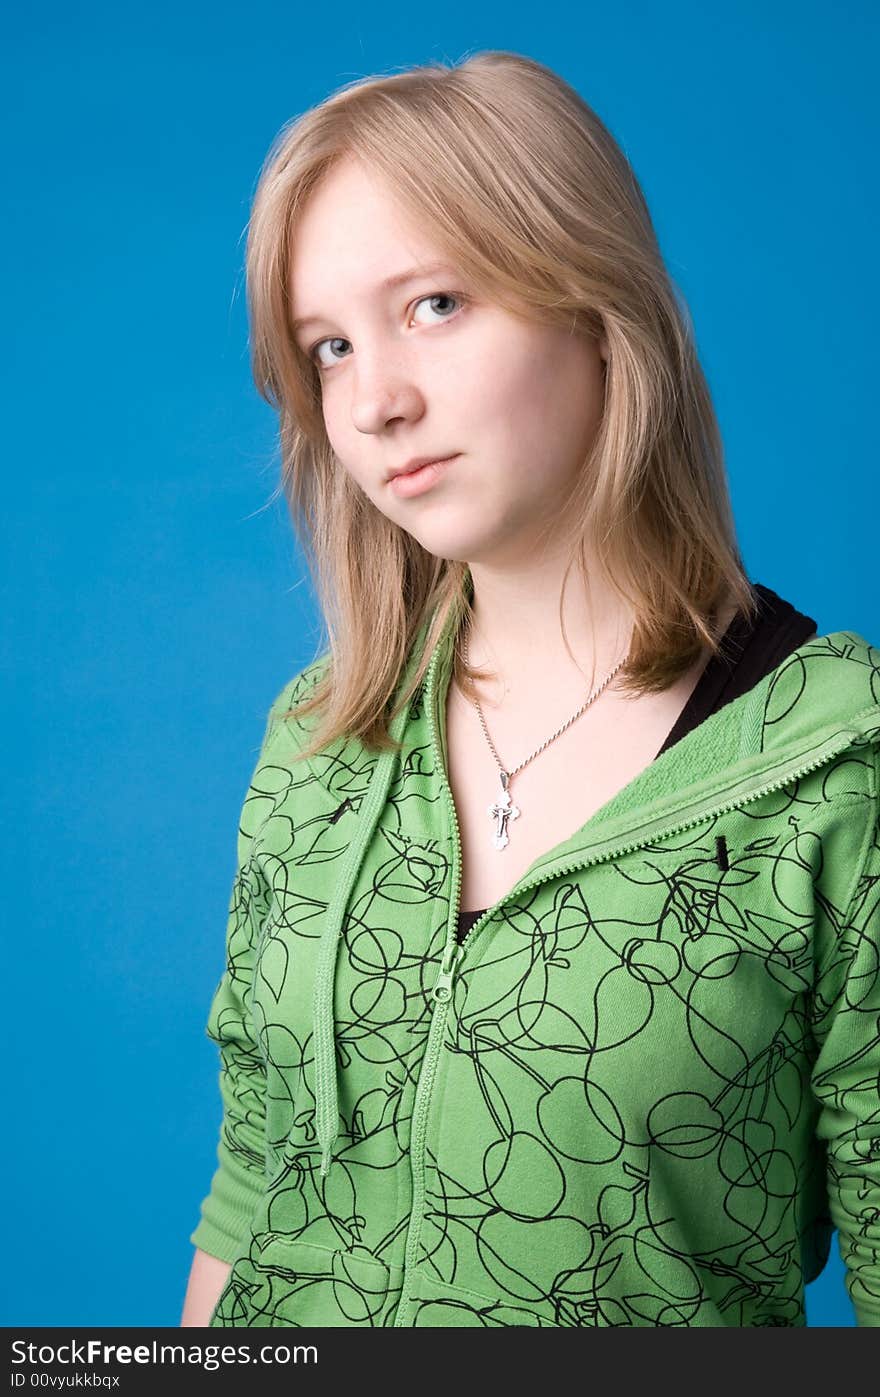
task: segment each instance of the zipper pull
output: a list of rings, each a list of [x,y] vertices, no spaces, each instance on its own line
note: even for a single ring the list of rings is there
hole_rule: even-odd
[[[436,1002],[444,1003],[449,1001],[452,995],[452,986],[455,974],[464,952],[463,946],[459,943],[455,943],[451,949],[450,954],[441,966],[440,972],[433,988],[433,997]]]

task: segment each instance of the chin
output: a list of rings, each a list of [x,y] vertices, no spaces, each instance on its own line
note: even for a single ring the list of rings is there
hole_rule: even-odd
[[[465,539],[459,534],[453,537],[429,530],[419,531],[409,528],[408,532],[424,550],[432,556],[446,561],[467,563],[482,553],[485,545],[482,540]]]

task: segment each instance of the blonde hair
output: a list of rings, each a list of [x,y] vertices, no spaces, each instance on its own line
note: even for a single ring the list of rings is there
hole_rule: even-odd
[[[719,432],[707,384],[697,358],[689,316],[664,266],[646,202],[628,160],[594,111],[553,71],[528,57],[501,51],[482,51],[455,65],[433,63],[348,84],[279,131],[260,172],[248,227],[246,274],[253,374],[258,391],[279,413],[282,485],[326,625],[329,655],[306,699],[283,716],[321,716],[304,757],[340,737],[355,736],[374,752],[398,747],[387,726],[421,681],[443,627],[471,621],[472,591],[467,563],[435,557],[377,509],[339,465],[324,430],[318,369],[293,337],[289,270],[297,222],[312,191],[338,160],[351,155],[384,179],[393,197],[490,299],[515,314],[595,337],[604,333],[608,348],[602,421],[569,500],[560,502],[558,531],[569,551],[564,587],[575,561],[588,588],[586,557],[631,609],[634,620],[629,656],[615,683],[630,694],[664,691],[705,651],[718,653],[723,606],[753,617],[759,608],[737,547]],[[414,641],[433,614],[422,657],[404,690],[400,680]],[[492,671],[466,666],[457,644],[452,679],[463,688]]]

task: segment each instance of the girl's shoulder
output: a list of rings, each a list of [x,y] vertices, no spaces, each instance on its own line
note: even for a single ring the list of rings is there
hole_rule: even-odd
[[[297,720],[291,717],[291,711],[310,697],[326,668],[330,655],[328,649],[288,679],[271,703],[267,720],[267,739],[285,722],[296,724]]]

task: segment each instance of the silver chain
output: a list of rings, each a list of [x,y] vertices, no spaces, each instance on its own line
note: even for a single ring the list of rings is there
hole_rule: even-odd
[[[501,760],[490,735],[479,701],[475,694],[473,699],[484,734],[501,773],[502,785],[506,791],[508,780],[539,755],[570,726],[601,694],[629,658],[628,653],[608,674],[602,682],[575,713],[529,756],[512,769],[508,771]],[[470,629],[469,625],[466,629],[463,650],[465,663],[468,664]]]

